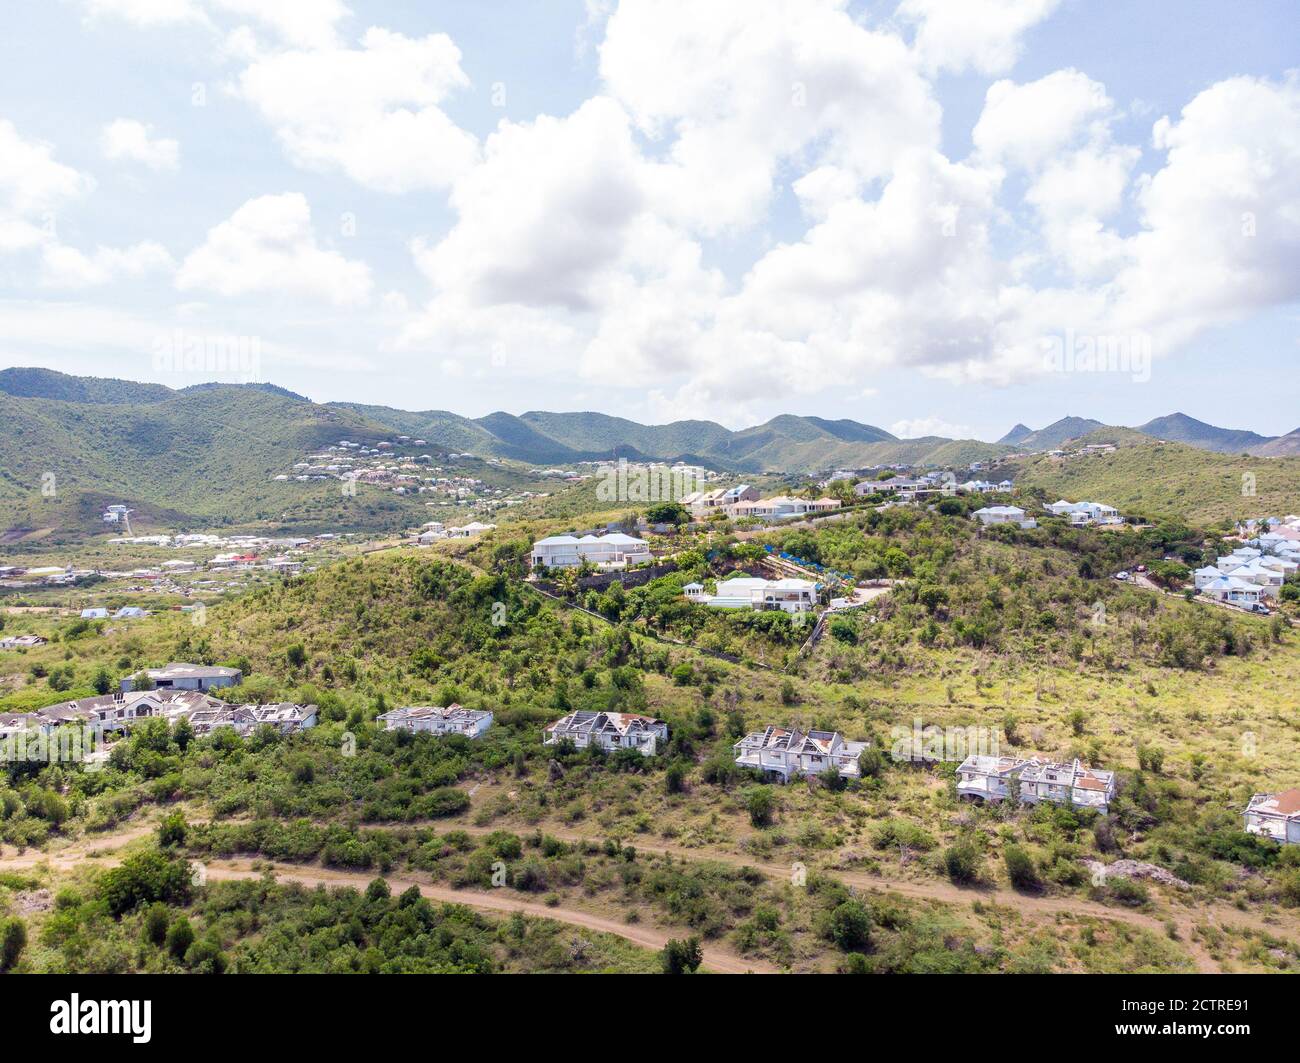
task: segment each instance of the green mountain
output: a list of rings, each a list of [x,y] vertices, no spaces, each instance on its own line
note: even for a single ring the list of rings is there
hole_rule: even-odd
[[[760,425],[733,432],[715,422],[692,420],[653,426],[594,412],[557,413],[534,411],[517,416],[499,412],[473,420],[442,411],[428,411],[416,414],[380,407],[343,404],[350,409],[385,427],[478,454],[546,464],[608,460],[623,456],[630,460],[683,461],[740,473],[785,472],[810,473],[894,463],[965,463],[1002,456],[1012,448],[973,440],[955,441],[934,437],[902,441],[883,429],[849,420],[782,415]]]
[[[1019,423],[1003,437],[998,442],[1005,445],[1014,446],[1020,445],[1024,440],[1033,434],[1033,430],[1030,429],[1022,423]]]
[[[1200,448],[1225,453],[1242,453],[1271,442],[1272,438],[1260,435],[1252,431],[1224,429],[1200,421],[1181,413],[1175,413],[1168,416],[1155,419],[1137,428],[1139,432],[1154,438],[1183,443]]]
[[[1067,416],[1042,429],[1023,435],[1015,445],[1025,450],[1036,451],[1056,449],[1066,442],[1084,436],[1097,429],[1105,427],[1102,422],[1087,418]],[[1017,433],[1014,428],[1012,434]]]
[[[106,504],[124,503],[134,508],[133,528],[216,526],[258,521],[345,526],[354,522],[376,527],[399,517],[401,497],[345,499],[335,483],[275,483],[272,478],[318,447],[346,437],[359,442],[385,440],[391,433],[350,411],[317,405],[274,389],[219,384],[173,391],[151,401],[107,400],[118,382],[59,380],[56,373],[41,386],[52,393],[99,396],[98,400],[80,401],[0,393],[0,416],[6,427],[0,439],[0,499],[4,514],[0,532],[11,541],[33,531],[75,536],[102,530],[99,515]]]
[[[9,368],[0,371],[0,393],[18,397],[53,399],[90,404],[151,403],[163,400],[171,396],[174,391],[162,385],[121,380],[72,376],[44,368]]]

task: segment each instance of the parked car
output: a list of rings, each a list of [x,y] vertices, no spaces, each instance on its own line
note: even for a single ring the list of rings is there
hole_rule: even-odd
[[[1130,573],[1126,571],[1121,571],[1116,574],[1115,579],[1122,581],[1126,581],[1130,580]]]

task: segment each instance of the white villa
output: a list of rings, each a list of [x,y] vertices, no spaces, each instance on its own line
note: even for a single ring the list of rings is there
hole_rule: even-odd
[[[817,604],[818,585],[812,581],[794,578],[771,580],[754,577],[739,577],[717,582],[716,594],[709,596],[700,583],[687,584],[683,589],[688,600],[711,608],[749,610],[779,610],[791,613],[810,612]]]
[[[1247,832],[1271,838],[1281,844],[1300,844],[1300,788],[1295,788],[1276,794],[1257,794],[1253,796],[1244,813],[1244,828]]]
[[[634,749],[646,757],[657,754],[659,743],[668,740],[668,728],[665,721],[637,714],[608,712],[576,711],[547,726],[543,731],[543,744],[554,745],[566,740],[580,749],[593,744],[607,750]]]
[[[472,538],[496,528],[496,524],[487,524],[474,521],[462,526],[454,526],[446,528],[445,533],[446,538]]]
[[[1072,525],[1080,526],[1096,524],[1101,525],[1114,525],[1122,522],[1119,512],[1116,508],[1095,502],[1083,502],[1073,503],[1062,500],[1048,505],[1044,507],[1055,516],[1066,516]]]
[[[1241,606],[1247,606],[1260,603],[1267,591],[1263,586],[1238,578],[1234,575],[1221,575],[1207,581],[1199,588],[1206,596],[1230,604]]]
[[[556,535],[539,540],[532,545],[531,557],[532,567],[559,568],[577,567],[587,561],[601,569],[619,569],[651,560],[649,544],[643,540],[621,533],[611,533],[602,536],[590,535],[579,537],[571,535]]]
[[[999,756],[975,755],[966,758],[957,769],[957,791],[959,797],[982,802],[1002,800],[1010,797],[1012,784],[1016,786],[1021,803],[1032,804],[1046,802],[1093,809],[1105,815],[1116,792],[1115,773],[1087,767],[1077,760],[1067,763]]]
[[[783,782],[802,775],[819,775],[834,767],[843,778],[860,778],[859,757],[868,748],[869,742],[848,742],[837,732],[811,730],[805,733],[799,730],[769,726],[765,730],[751,733],[734,745],[735,761],[738,766],[753,768],[777,777]]]
[[[417,733],[448,734],[460,734],[472,739],[477,738],[486,732],[493,722],[493,713],[489,711],[466,709],[455,703],[445,707],[433,706],[405,706],[380,715],[376,719],[383,721],[386,730],[404,730]]]
[[[1010,506],[993,506],[980,509],[972,513],[972,518],[987,526],[1009,524],[1014,524],[1023,529],[1037,528],[1037,521],[1031,518],[1027,518],[1026,511],[1018,507]]]
[[[831,512],[841,507],[841,503],[835,499],[827,497],[814,500],[810,500],[785,496],[775,496],[770,498],[747,501],[742,501],[727,505],[726,510],[729,516],[736,518],[752,517],[782,520],[819,513]]]

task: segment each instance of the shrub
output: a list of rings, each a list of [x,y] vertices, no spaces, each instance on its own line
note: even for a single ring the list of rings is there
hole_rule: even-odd
[[[945,871],[953,882],[960,885],[970,884],[978,879],[980,866],[980,854],[974,843],[968,839],[959,839],[945,851],[943,859]]]
[[[670,938],[660,955],[663,974],[673,974],[694,973],[703,961],[702,950],[699,938],[693,936],[683,941]]]
[[[1026,890],[1034,890],[1041,887],[1041,880],[1036,866],[1030,854],[1021,846],[1012,844],[1006,847],[1004,858],[1010,880],[1017,889]]]

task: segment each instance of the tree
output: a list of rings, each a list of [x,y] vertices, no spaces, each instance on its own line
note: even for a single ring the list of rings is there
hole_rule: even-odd
[[[766,786],[756,786],[749,791],[746,798],[746,806],[752,825],[756,827],[764,827],[771,823],[775,807],[775,799],[771,788]]]
[[[187,824],[183,813],[178,810],[168,815],[161,822],[158,829],[160,847],[168,848],[183,845],[186,837]]]
[[[112,688],[112,680],[106,669],[101,667],[97,672],[92,681],[93,687],[98,695],[105,695],[111,692]]]
[[[145,941],[157,947],[161,947],[165,943],[170,920],[169,909],[163,903],[154,903],[146,910],[142,923],[141,931],[142,937]]]
[[[648,507],[644,515],[649,524],[673,524],[678,525],[688,523],[690,519],[690,515],[682,505],[676,502],[664,502]]]
[[[670,938],[660,955],[663,973],[668,974],[678,974],[693,973],[699,968],[703,959],[699,937],[692,936],[684,941]]]

